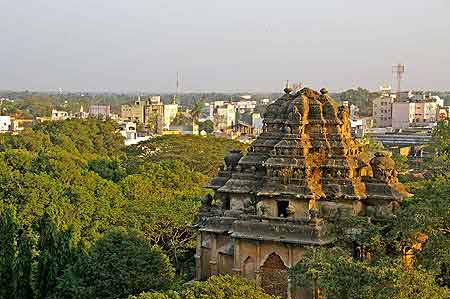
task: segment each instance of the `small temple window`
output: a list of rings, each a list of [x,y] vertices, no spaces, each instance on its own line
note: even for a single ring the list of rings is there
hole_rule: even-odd
[[[278,213],[278,217],[288,218],[288,213],[289,201],[278,201],[277,203]]]
[[[230,210],[231,208],[231,201],[230,196],[226,196],[224,200],[223,207],[226,210]]]

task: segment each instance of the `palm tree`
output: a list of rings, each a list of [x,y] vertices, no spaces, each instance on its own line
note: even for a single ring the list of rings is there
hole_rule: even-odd
[[[204,103],[203,101],[199,100],[195,100],[192,105],[191,109],[189,111],[190,116],[195,123],[197,123],[203,111]]]

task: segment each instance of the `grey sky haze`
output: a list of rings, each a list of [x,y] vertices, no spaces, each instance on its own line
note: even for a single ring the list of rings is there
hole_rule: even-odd
[[[182,91],[276,91],[281,89],[285,80],[300,81],[314,88],[325,86],[334,91],[360,86],[375,89],[385,82],[392,83],[391,65],[397,63],[405,63],[407,68],[404,83],[404,88],[450,90],[450,0],[339,0],[271,0],[190,0],[131,0],[125,1],[109,0],[0,0],[0,89],[56,90],[127,91],[170,92],[175,89],[176,71],[182,72]]]

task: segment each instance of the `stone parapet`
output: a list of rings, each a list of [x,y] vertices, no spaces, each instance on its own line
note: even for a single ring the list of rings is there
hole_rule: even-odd
[[[309,223],[301,221],[297,222],[288,221],[284,221],[276,219],[268,219],[268,217],[257,220],[238,220],[233,223],[231,237],[238,239],[247,239],[256,240],[277,242],[304,245],[325,245],[335,241],[334,225],[326,222],[319,223]]]

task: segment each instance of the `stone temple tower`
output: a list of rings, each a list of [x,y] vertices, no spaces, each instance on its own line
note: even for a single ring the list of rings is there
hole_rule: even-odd
[[[208,187],[214,190],[214,196],[206,196],[194,226],[198,231],[198,242],[196,256],[196,278],[202,280],[212,275],[223,274],[233,274],[252,279],[268,293],[288,298],[312,298],[312,290],[293,288],[290,284],[287,270],[298,263],[310,247],[331,245],[336,239],[334,225],[337,218],[359,215],[375,218],[390,217],[406,193],[396,177],[395,164],[387,154],[379,153],[370,161],[363,160],[359,144],[351,137],[349,115],[346,107],[338,107],[325,88],[319,92],[306,88],[294,93],[287,87],[284,95],[268,106],[264,118],[263,132],[251,145],[246,154],[234,150],[227,155],[217,176],[209,182]]]

